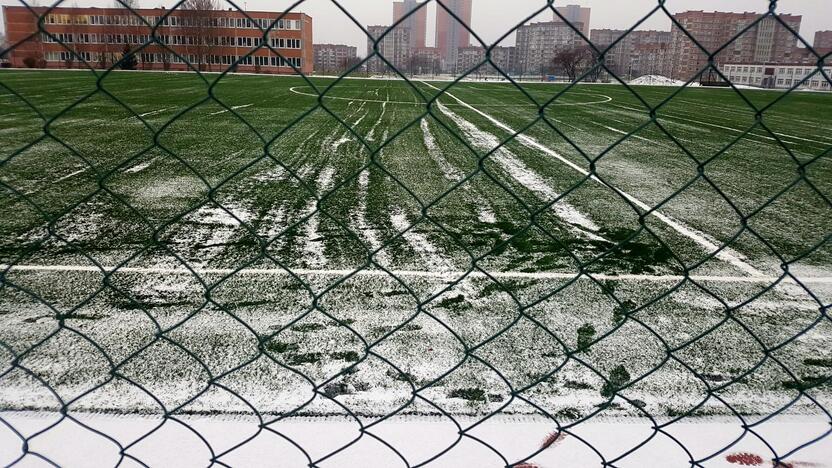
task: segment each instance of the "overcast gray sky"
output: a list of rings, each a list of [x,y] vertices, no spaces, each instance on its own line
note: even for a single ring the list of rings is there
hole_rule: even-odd
[[[472,28],[488,43],[495,41],[503,34],[538,9],[546,5],[546,0],[473,0]],[[354,24],[328,0],[306,0],[295,10],[305,12],[313,17],[314,43],[345,43],[358,46],[360,55],[366,49],[366,38]],[[592,8],[591,28],[628,28],[657,5],[657,0],[556,0],[555,5],[576,4]],[[816,30],[832,29],[832,0],[779,0],[778,5],[779,12],[803,15],[801,34],[811,43]],[[749,11],[762,12],[768,8],[769,0],[667,0],[666,5],[671,12],[691,10]],[[339,0],[342,5],[351,12],[362,25],[377,24],[390,24],[392,20],[392,0]],[[253,10],[281,11],[296,2],[290,0],[239,0],[238,6]],[[649,18],[640,29],[670,29],[670,20],[660,12]],[[80,6],[107,6],[113,0],[72,0],[63,2],[67,6],[76,3]],[[138,0],[141,7],[171,6],[177,2],[173,0]],[[435,4],[431,2],[428,13],[428,46],[433,44],[433,19]],[[539,16],[536,21],[550,20],[552,16],[549,11]],[[3,5],[21,4],[13,0],[0,0]],[[50,4],[50,0],[39,0],[41,5]],[[513,44],[513,37],[503,44]]]

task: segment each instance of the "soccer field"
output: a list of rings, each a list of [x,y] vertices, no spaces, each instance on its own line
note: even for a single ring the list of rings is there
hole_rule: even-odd
[[[546,84],[478,82],[445,82],[241,76],[114,72],[98,81],[89,72],[0,72],[0,208],[0,265],[0,336],[7,370],[0,381],[0,405],[8,409],[58,409],[63,403],[80,410],[212,412],[379,415],[393,413],[543,413],[570,422],[601,412],[615,415],[768,414],[792,403],[790,411],[816,413],[830,404],[832,269],[832,94],[719,89]],[[619,396],[612,404],[605,380],[618,381]]]

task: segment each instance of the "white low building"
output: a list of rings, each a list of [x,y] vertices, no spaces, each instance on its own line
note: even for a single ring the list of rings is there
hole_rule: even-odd
[[[803,64],[788,65],[780,64],[726,64],[722,66],[722,71],[729,80],[736,85],[744,85],[765,88],[788,89],[799,83],[808,76],[808,79],[798,86],[799,89],[806,89],[826,91],[832,91],[832,85],[820,72],[816,66]],[[827,76],[832,77],[832,66],[828,66],[823,68]]]

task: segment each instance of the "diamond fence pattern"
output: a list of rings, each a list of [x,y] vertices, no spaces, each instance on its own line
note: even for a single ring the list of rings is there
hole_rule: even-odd
[[[829,156],[832,147],[810,159],[799,159],[766,121],[766,113],[811,78],[808,75],[763,107],[750,100],[716,65],[716,57],[761,21],[773,20],[798,38],[798,41],[815,55],[818,75],[832,84],[832,78],[822,68],[829,63],[830,55],[821,55],[778,16],[778,1],[768,1],[768,11],[716,50],[708,50],[673,17],[665,0],[658,0],[655,6],[628,30],[629,34],[654,15],[667,16],[709,60],[688,82],[655,106],[610,68],[605,58],[626,35],[604,49],[593,44],[576,28],[572,28],[591,47],[595,63],[581,72],[575,81],[542,103],[491,59],[491,50],[523,24],[548,11],[569,22],[556,10],[554,1],[546,2],[492,45],[467,26],[473,42],[486,50],[486,57],[478,66],[445,83],[429,86],[438,90],[435,95],[426,95],[407,72],[397,69],[391,58],[381,55],[379,45],[385,36],[374,38],[375,50],[324,88],[304,75],[293,65],[294,70],[318,96],[317,102],[274,136],[264,135],[248,123],[241,112],[214,94],[216,86],[231,74],[233,68],[259,49],[268,49],[281,58],[281,52],[266,41],[217,75],[201,73],[198,66],[189,62],[157,38],[162,17],[157,24],[147,24],[139,14],[135,16],[153,32],[148,42],[133,49],[138,54],[149,46],[158,46],[187,63],[192,73],[200,78],[209,89],[203,100],[194,103],[163,126],[154,126],[101,84],[126,58],[103,70],[86,61],[44,25],[46,14],[63,4],[59,1],[40,14],[23,2],[38,17],[40,30],[19,43],[8,44],[5,53],[46,34],[74,55],[74,60],[89,70],[97,85],[89,94],[50,118],[11,86],[4,83],[0,74],[0,88],[43,118],[43,134],[28,145],[17,149],[0,162],[0,176],[12,162],[34,145],[51,140],[85,163],[96,175],[97,187],[75,206],[55,215],[34,201],[25,188],[0,179],[3,190],[41,215],[45,233],[35,245],[21,246],[0,274],[0,290],[13,290],[30,298],[49,310],[54,329],[24,351],[4,342],[0,343],[5,351],[1,376],[23,372],[52,394],[63,418],[83,424],[69,407],[114,380],[139,390],[157,402],[165,421],[172,420],[200,435],[178,416],[185,407],[205,393],[219,388],[244,402],[260,421],[260,431],[271,432],[295,445],[308,458],[309,466],[315,466],[358,442],[353,440],[324,457],[315,458],[304,447],[274,428],[273,423],[301,414],[309,401],[276,416],[263,411],[220,380],[237,372],[262,357],[295,374],[314,387],[315,398],[331,401],[362,428],[360,437],[373,437],[386,444],[383,439],[372,434],[371,428],[406,410],[411,403],[421,400],[459,427],[459,438],[449,441],[447,448],[427,460],[411,461],[393,445],[386,445],[406,466],[434,463],[465,438],[490,447],[507,466],[529,466],[524,460],[509,460],[487,442],[469,433],[478,423],[464,429],[454,416],[425,396],[425,391],[456,371],[466,361],[476,362],[498,375],[512,391],[501,409],[519,400],[535,408],[536,412],[551,419],[554,432],[543,443],[539,451],[550,448],[564,436],[574,436],[573,429],[593,419],[615,400],[638,409],[641,415],[654,423],[654,434],[671,438],[684,448],[666,428],[695,414],[697,407],[659,423],[655,416],[643,409],[643,403],[624,394],[656,370],[636,376],[620,366],[609,373],[595,366],[584,354],[626,324],[634,324],[651,333],[666,348],[662,364],[673,363],[684,368],[706,387],[702,403],[712,399],[720,400],[736,417],[744,436],[764,439],[754,431],[765,419],[751,425],[719,392],[743,380],[760,367],[774,365],[794,381],[795,399],[770,414],[770,418],[787,412],[796,402],[809,400],[818,413],[832,419],[822,399],[813,390],[821,389],[831,381],[829,375],[806,380],[778,358],[776,351],[830,321],[829,305],[815,295],[810,285],[790,271],[789,265],[827,246],[832,238],[832,232],[822,232],[822,240],[795,259],[780,254],[776,248],[748,222],[798,183],[808,187],[831,209],[832,202],[807,174],[807,168]],[[364,336],[321,304],[333,290],[371,269],[393,280],[418,302],[412,317],[426,316],[444,326],[464,348],[465,360],[427,383],[405,379],[413,392],[409,402],[367,425],[349,406],[342,404],[330,390],[332,384],[369,358],[381,360],[400,376],[409,374],[377,350],[390,336],[408,325],[412,318],[378,337]],[[362,243],[361,237],[326,208],[324,203],[348,182],[355,181],[362,172],[372,169],[386,175],[420,204],[420,217],[378,248],[366,247],[366,260],[362,266],[344,274],[322,290],[306,282],[302,275],[268,249],[276,241],[315,216],[328,217],[351,239]],[[485,177],[515,198],[522,207],[528,223],[517,232],[481,255],[473,252],[463,242],[456,245],[470,257],[470,268],[428,297],[420,298],[408,279],[377,260],[386,247],[424,223],[455,240],[454,232],[445,223],[433,217],[432,210],[474,177]],[[746,301],[750,304],[785,282],[793,282],[817,301],[817,319],[786,341],[773,346],[734,314],[736,307],[730,307],[719,294],[691,272],[707,262],[726,254],[731,244],[742,237],[751,237],[766,247],[782,263],[782,272]],[[438,99],[454,99],[449,93],[480,66],[489,66],[535,105],[539,115],[487,152],[480,151],[439,116]],[[486,163],[510,142],[516,141],[534,126],[544,125],[567,143],[586,160],[589,170],[584,172],[581,181],[540,207],[529,207],[512,189],[486,168]],[[160,138],[181,115],[206,103],[216,103],[254,133],[265,150],[261,156],[216,184],[204,177],[200,168],[167,147]],[[383,143],[375,147],[324,99],[346,77],[374,58],[385,64],[424,101],[423,113],[402,128],[389,128]],[[724,148],[706,159],[698,158],[658,119],[662,110],[689,86],[707,75],[725,81],[755,116],[755,121]],[[599,155],[590,154],[568,136],[545,112],[588,77],[606,73],[642,105],[646,120],[639,126],[623,135]],[[462,178],[444,193],[425,203],[379,159],[380,153],[408,130],[429,118],[455,137],[477,160],[478,169]],[[596,170],[596,166],[612,150],[630,140],[647,126],[658,128],[675,147],[686,155],[697,169],[696,175],[662,202],[648,206],[623,192]],[[325,112],[339,123],[371,156],[357,172],[319,195],[315,187],[268,149],[314,112]],[[609,250],[587,261],[551,231],[539,218],[559,202],[586,184],[599,183],[631,208],[641,227]],[[647,221],[694,183],[705,183],[732,207],[741,226],[727,243],[715,245],[709,254],[694,264],[685,264]],[[120,155],[125,160],[115,168],[103,170],[51,129],[51,124],[92,96],[105,96],[132,114],[153,135],[153,144],[136,154]],[[792,184],[752,212],[745,212],[736,207],[727,193],[707,175],[707,166],[754,131],[761,131],[781,148],[794,163],[796,176]],[[214,203],[257,239],[257,256],[218,277],[208,277],[160,239],[163,231],[206,203]],[[281,168],[317,200],[316,210],[289,223],[287,228],[266,238],[225,206],[217,194],[256,164],[269,163]],[[117,170],[156,150],[177,161],[209,188],[206,199],[189,209],[159,223],[149,219],[109,185]],[[280,266],[309,295],[303,313],[290,323],[266,335],[249,326],[220,300],[214,300],[214,292],[232,279],[240,279],[241,272],[264,258]],[[204,289],[204,303],[173,323],[160,323],[139,300],[133,297],[111,278],[120,271],[131,271],[127,265],[151,248],[167,251]],[[101,263],[56,228],[77,207],[106,195],[134,216],[150,233],[147,246],[112,268]],[[568,252],[576,271],[561,285],[529,304],[518,298],[500,276],[481,265],[530,230],[542,232],[550,242]],[[320,313],[348,330],[364,348],[353,364],[321,383],[304,375],[299,365],[282,361],[271,343],[309,314]],[[637,236],[648,236],[668,250],[681,272],[674,286],[647,303],[634,304],[619,298],[604,277],[591,271],[609,252],[619,249]],[[473,275],[485,277],[509,294],[516,306],[516,320],[479,343],[467,343],[426,307]],[[100,273],[99,287],[83,301],[66,310],[17,282],[9,274],[43,244],[56,241],[77,251],[89,262],[91,271]],[[582,327],[576,348],[555,333],[528,310],[547,300],[555,300],[580,279],[592,281],[616,304],[620,312],[619,325],[597,337],[594,330]],[[26,364],[26,358],[51,340],[67,334],[84,340],[92,352],[106,360],[110,377],[71,399]],[[236,367],[216,372],[204,357],[176,339],[176,331],[188,325],[205,306],[221,310],[228,317],[248,329],[258,343],[259,354]],[[523,319],[559,344],[565,360],[531,383],[515,388],[499,367],[477,353],[506,334]],[[109,293],[135,306],[136,313],[143,313],[153,324],[146,346],[115,359],[81,328],[74,327],[69,320],[77,317],[79,311]],[[675,347],[640,318],[639,313],[684,287],[694,287],[725,306],[723,319],[698,335]],[[755,366],[716,386],[677,354],[721,327],[741,327],[752,339],[764,357]],[[135,381],[124,370],[137,357],[158,345],[170,346],[194,360],[205,373],[198,390],[175,405],[166,404],[146,383]],[[578,364],[593,373],[604,383],[600,394],[608,401],[594,412],[568,422],[559,414],[553,414],[526,395],[528,390],[557,375],[567,365]],[[34,439],[41,438],[55,426],[30,435],[18,430],[12,422],[0,416],[6,428],[18,437],[23,449],[12,465],[33,457],[48,464],[56,463],[29,446]],[[123,462],[126,458],[143,465],[129,450],[161,429],[161,424],[126,445],[96,428],[84,426],[90,432],[107,439],[118,448]],[[772,448],[769,458],[774,466],[792,466],[787,462],[805,448],[830,436],[830,431],[808,440],[786,454]],[[238,450],[255,437],[220,451],[199,436],[211,453],[211,462],[224,466],[223,457]],[[753,454],[732,455],[728,462],[757,466],[770,461]],[[647,450],[651,436],[617,459],[606,459],[599,453],[599,464],[613,466],[634,451]],[[330,1],[346,18],[370,37],[367,31],[353,15],[349,7],[335,0]],[[702,466],[710,460],[731,450],[733,444],[721,448],[703,459],[690,458],[690,466]],[[447,11],[457,22],[462,20],[440,0],[424,2]],[[277,26],[277,20],[261,30],[264,38]],[[285,11],[295,11],[310,0],[299,0]],[[184,1],[167,10],[166,18],[184,5]],[[480,422],[499,414],[500,410],[481,415]],[[467,397],[477,401],[477,389],[468,389]],[[419,10],[412,11],[389,29],[388,32]],[[227,3],[248,17],[238,3]],[[577,438],[591,448],[590,442]]]

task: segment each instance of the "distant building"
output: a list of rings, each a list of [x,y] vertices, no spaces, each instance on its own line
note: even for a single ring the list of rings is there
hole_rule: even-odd
[[[470,46],[470,33],[465,26],[470,27],[472,14],[472,0],[441,0],[444,7],[437,3],[436,10],[435,46],[439,48],[443,61],[448,69],[453,68],[457,62],[457,49]],[[446,8],[454,13],[462,22],[450,15]]]
[[[410,60],[412,49],[410,46],[410,28],[395,28],[391,30],[389,26],[376,25],[367,27],[370,37],[368,37],[367,49],[368,57],[374,53],[375,47],[375,40],[381,39],[378,42],[378,55],[371,57],[367,62],[367,68],[369,73],[386,73],[392,71],[389,65],[378,56],[381,56],[394,67],[402,73],[409,71]]]
[[[590,36],[590,24],[591,8],[583,7],[576,5],[567,5],[565,6],[555,7],[555,10],[570,23],[581,23],[584,27],[578,28],[588,39]],[[553,21],[558,22],[562,21],[558,15],[553,14]]]
[[[412,49],[424,48],[426,44],[427,18],[427,7],[423,6],[419,9],[420,3],[416,0],[405,0],[393,2],[393,22],[395,23],[407,15],[407,18],[397,27],[402,27],[410,29],[410,45]]]
[[[357,47],[340,44],[313,44],[314,54],[314,71],[320,73],[345,71],[347,67],[357,58]]]
[[[306,14],[254,11],[241,12],[237,10],[195,10],[135,9],[135,14],[124,8],[65,8],[2,6],[8,42],[24,41],[8,54],[12,67],[34,66],[52,68],[94,67],[109,68],[121,60],[125,47],[136,49],[141,45],[148,44],[135,52],[137,68],[148,70],[192,70],[220,71],[235,67],[238,71],[269,73],[311,73],[313,69],[312,18]],[[272,27],[266,40],[278,53],[264,47],[251,51],[263,43],[263,29]],[[165,47],[152,42],[154,34]],[[144,24],[136,14],[156,28]],[[40,29],[49,33],[36,33]]]
[[[443,66],[440,50],[435,47],[424,47],[413,50],[410,63],[411,73],[418,74],[430,74],[434,75],[442,72]]]
[[[722,66],[722,70],[731,82],[737,85],[757,86],[763,88],[789,89],[797,85],[799,89],[807,89],[825,91],[832,90],[830,84],[818,71],[817,66],[809,66],[801,64],[761,64],[726,63]],[[823,68],[828,75],[832,74],[832,66],[828,66]]]
[[[666,76],[670,75],[672,62],[670,55],[671,32],[651,30],[626,32],[626,30],[595,29],[591,30],[591,42],[603,51],[620,38],[616,45],[607,51],[605,55],[605,66],[618,76],[627,79],[634,78],[642,75],[653,74]]]
[[[827,30],[823,31],[817,31],[815,34],[813,44],[813,48],[818,49],[824,50],[828,50],[832,49],[832,30]]]
[[[516,47],[497,46],[491,49],[491,60],[494,64],[496,66],[506,74],[515,74],[517,65],[516,58]],[[498,74],[495,69],[495,74]]]
[[[517,73],[521,75],[539,75],[546,74],[551,67],[553,59],[558,52],[585,45],[573,28],[582,29],[584,24],[576,23],[571,26],[562,22],[541,22],[521,26],[517,30],[516,47]]]
[[[457,73],[463,73],[473,69],[471,76],[494,75],[502,75],[497,69],[498,67],[504,74],[513,74],[516,68],[515,57],[516,47],[495,47],[491,49],[491,63],[486,63],[486,48],[472,46],[458,49],[457,64]]]
[[[724,49],[715,57],[717,65],[725,63],[791,63],[798,39],[776,19],[766,16],[762,21],[756,23]],[[673,15],[675,20],[707,50],[716,50],[732,40],[733,36],[759,19],[763,15],[752,12],[739,13],[688,11]],[[689,80],[706,67],[709,58],[687,36],[674,22],[671,33],[671,53],[673,57],[672,77],[681,80]],[[794,30],[799,31],[802,17],[781,13],[777,18]]]

